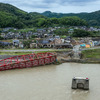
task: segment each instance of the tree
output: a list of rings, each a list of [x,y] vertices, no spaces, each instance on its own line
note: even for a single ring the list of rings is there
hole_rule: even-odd
[[[0,36],[0,40],[3,40],[4,38]]]
[[[36,38],[36,36],[34,35],[32,35],[31,38]]]
[[[23,41],[24,47],[26,48],[30,48],[30,43],[32,43],[32,40],[26,40],[28,41]]]
[[[79,18],[79,17],[74,16],[72,17],[63,17],[59,19],[60,24],[63,25],[78,26],[84,26],[82,25],[86,26],[87,24],[88,23],[84,20]]]
[[[56,30],[55,29],[54,34],[59,35],[68,35],[68,29],[64,28],[66,29],[61,28]]]
[[[84,37],[91,36],[91,32],[83,30],[77,29],[75,29],[73,34],[71,35],[74,37]]]
[[[19,21],[15,23],[15,27],[20,28],[18,29],[25,28],[25,24],[24,26],[23,22]]]
[[[42,27],[40,26],[44,26],[46,22],[45,18],[42,18],[38,19],[38,21],[37,26]]]

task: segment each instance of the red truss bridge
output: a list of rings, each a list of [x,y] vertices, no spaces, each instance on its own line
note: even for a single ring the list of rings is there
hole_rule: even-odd
[[[56,54],[54,53],[50,53],[46,52],[48,53],[39,53],[35,54],[35,53],[25,55],[15,56],[1,60],[0,61],[0,71],[12,69],[19,68],[19,69],[22,68],[27,68],[37,66],[48,64],[50,64],[56,62]]]

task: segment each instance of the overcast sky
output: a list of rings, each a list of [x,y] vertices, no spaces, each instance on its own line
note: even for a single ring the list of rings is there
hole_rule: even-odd
[[[100,10],[100,0],[0,0],[0,2],[4,3],[8,3],[13,5],[25,11],[30,12],[40,12],[40,13],[45,11],[49,11],[61,13],[72,13],[87,12],[91,12],[95,11]]]

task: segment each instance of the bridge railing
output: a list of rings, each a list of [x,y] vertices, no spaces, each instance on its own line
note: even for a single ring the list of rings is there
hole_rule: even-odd
[[[8,58],[1,60],[0,61],[0,70],[4,70],[18,68],[24,68],[28,67],[37,66],[41,65],[48,64],[52,63],[56,61],[56,54],[52,53],[47,53],[49,52],[45,53],[39,53],[35,54],[35,53],[25,55],[21,55]]]

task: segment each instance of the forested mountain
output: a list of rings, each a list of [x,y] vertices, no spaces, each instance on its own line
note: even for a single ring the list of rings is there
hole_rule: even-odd
[[[36,26],[36,20],[38,20],[40,18],[46,18],[44,16],[40,14],[35,12],[29,13],[26,12],[17,8],[16,7],[9,4],[0,3],[0,26],[1,28],[6,27],[13,27],[20,28],[31,27]]]
[[[23,16],[27,14],[28,13],[24,11],[19,9],[12,5],[8,4],[0,3],[0,11],[1,11],[12,14],[13,15],[22,17]]]
[[[59,18],[67,16],[67,17],[70,16],[76,16],[87,21],[88,21],[89,25],[96,26],[100,25],[100,10],[98,11],[97,11],[90,13],[76,13],[78,14],[72,13],[56,13],[48,11],[46,11],[42,13],[41,14],[47,17],[52,18],[54,17]]]
[[[45,12],[41,14],[36,12],[31,12],[29,13],[19,9],[19,8],[16,7],[12,5],[3,3],[0,3],[0,28],[9,27],[21,28],[32,27],[42,27],[59,26],[81,26],[88,25],[87,21],[90,23],[90,25],[99,25],[100,19],[98,19],[100,14],[100,12],[88,13],[72,14],[67,14],[57,13],[53,13],[49,11]],[[88,20],[86,21],[84,20]],[[97,19],[99,20],[96,20]]]

